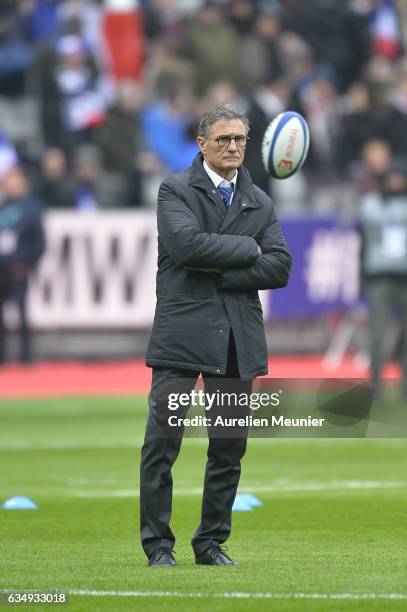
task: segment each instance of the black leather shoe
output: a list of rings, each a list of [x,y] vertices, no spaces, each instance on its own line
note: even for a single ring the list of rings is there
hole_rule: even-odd
[[[151,555],[148,562],[148,566],[153,567],[176,567],[176,561],[172,552],[171,549],[165,548],[161,548]]]
[[[238,563],[232,560],[225,552],[226,548],[222,548],[219,546],[212,546],[199,555],[195,559],[195,563],[202,565],[238,565]]]

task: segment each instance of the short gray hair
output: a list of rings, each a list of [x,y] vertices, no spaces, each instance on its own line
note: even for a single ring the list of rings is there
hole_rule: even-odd
[[[245,113],[237,109],[230,105],[224,105],[220,106],[217,106],[205,113],[201,118],[198,129],[198,136],[207,138],[209,127],[219,120],[228,120],[239,119],[244,125],[248,133],[250,128],[249,121]]]

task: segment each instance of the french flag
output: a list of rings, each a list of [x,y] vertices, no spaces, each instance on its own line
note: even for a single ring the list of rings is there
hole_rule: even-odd
[[[140,80],[144,63],[145,51],[145,44],[143,28],[142,12],[138,0],[105,0],[104,4],[103,25],[103,31],[114,77],[117,81],[128,80]]]
[[[401,52],[400,37],[400,32],[396,8],[394,4],[394,0],[382,0],[372,14],[370,22],[370,27],[374,52],[389,59],[395,59]]]

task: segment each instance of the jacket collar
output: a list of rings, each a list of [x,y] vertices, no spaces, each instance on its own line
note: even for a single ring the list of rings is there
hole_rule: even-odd
[[[238,171],[236,171],[234,176],[231,181],[228,181],[221,176],[219,175],[208,166],[204,160],[203,165],[204,169],[211,179],[217,189],[223,182],[224,184],[225,180],[227,184],[232,184],[233,186],[234,191],[236,191],[236,186],[238,175]]]
[[[257,199],[252,180],[248,171],[243,164],[239,169],[237,181],[237,193],[240,193],[243,205],[244,203],[246,208],[256,208],[262,205]],[[204,190],[208,193],[211,193],[214,186],[212,181],[203,167],[203,157],[202,153],[198,153],[193,161],[191,175],[189,183],[191,186],[200,188]]]

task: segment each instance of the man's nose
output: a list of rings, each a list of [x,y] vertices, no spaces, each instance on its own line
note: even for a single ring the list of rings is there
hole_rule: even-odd
[[[237,147],[236,143],[235,138],[231,138],[228,147],[228,149],[237,150],[238,147]]]

